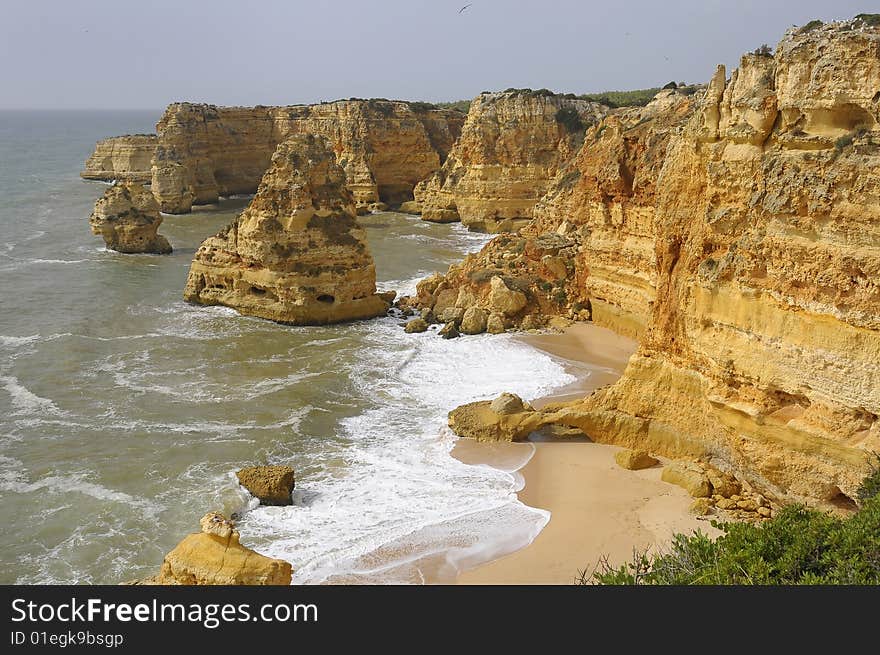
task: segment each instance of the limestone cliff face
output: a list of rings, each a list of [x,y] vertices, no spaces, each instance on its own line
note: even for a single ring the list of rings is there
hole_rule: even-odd
[[[92,232],[103,237],[107,248],[124,253],[144,253],[167,254],[172,252],[172,247],[164,236],[157,233],[159,227],[163,220],[156,202],[151,193],[139,184],[131,182],[112,186],[99,198],[89,219]]]
[[[535,219],[516,236],[501,236],[445,274],[424,280],[413,303],[455,319],[462,306],[485,306],[496,278],[522,291],[526,301],[505,324],[531,328],[555,314],[584,317],[642,339],[621,381],[562,411],[559,419],[597,439],[677,457],[692,457],[744,479],[771,498],[848,506],[866,469],[866,452],[880,450],[880,82],[880,29],[858,20],[787,33],[773,56],[746,55],[728,80],[721,67],[704,90],[691,97],[676,91],[663,91],[648,107],[617,112],[589,130],[577,158],[561,171],[535,209]]]
[[[155,135],[140,135],[128,135],[104,139],[98,142],[92,155],[88,158],[80,175],[85,179],[111,181],[109,180],[131,181],[143,184],[151,182],[151,163],[159,138]]]
[[[471,303],[486,307],[493,277],[499,276],[527,297],[525,307],[504,319],[507,327],[541,327],[549,317],[588,318],[632,337],[643,332],[653,305],[656,285],[654,207],[657,180],[670,140],[694,112],[695,98],[673,90],[663,91],[646,107],[621,110],[587,131],[583,146],[576,157],[561,168],[544,197],[534,207],[534,219],[517,234],[496,236],[483,250],[450,267],[447,273],[419,286],[419,294],[412,304],[432,308],[438,318],[450,304],[467,308]]]
[[[215,202],[220,196],[254,193],[278,143],[295,134],[314,134],[326,137],[346,175],[346,184],[360,206],[380,202],[396,204],[412,199],[414,184],[439,169],[460,131],[461,113],[450,110],[415,108],[405,102],[373,100],[349,100],[310,106],[268,107],[217,107],[212,105],[181,103],[171,104],[157,126],[158,142],[152,164],[152,189],[164,212],[187,213],[193,205]]]
[[[572,421],[595,438],[706,459],[775,497],[847,505],[865,471],[865,451],[880,449],[880,129],[880,30],[858,21],[826,25],[809,32],[790,30],[772,56],[746,55],[728,81],[720,67],[682,133],[670,140],[654,186],[652,224],[654,252],[653,304],[643,342],[619,383],[590,397],[572,415]],[[602,262],[606,251],[589,245],[584,257]],[[591,293],[601,292],[604,283],[592,284]]]
[[[415,192],[416,200],[420,204],[423,219],[440,222],[461,221],[472,229],[493,232],[517,230],[531,219],[536,202],[546,191],[562,164],[576,153],[583,131],[569,127],[557,119],[558,112],[565,108],[586,127],[595,122],[608,111],[596,103],[537,92],[512,91],[479,95],[472,103],[460,137],[439,172],[420,183]]]
[[[354,199],[346,187],[345,172],[338,166],[327,139],[310,135],[296,135],[280,144],[252,202],[232,224],[203,243],[194,257],[184,293],[185,299],[192,302],[233,307],[242,313],[290,324],[320,324],[374,317],[386,313],[388,302],[376,293],[374,265],[366,243],[365,233],[356,221]]]

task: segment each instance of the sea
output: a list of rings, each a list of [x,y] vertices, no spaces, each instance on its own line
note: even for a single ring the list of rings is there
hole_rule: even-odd
[[[211,509],[237,515],[242,544],[292,563],[295,584],[452,582],[459,571],[528,544],[549,520],[547,512],[522,505],[516,494],[523,484],[516,468],[465,464],[451,455],[456,438],[446,427],[447,413],[457,405],[511,391],[532,400],[574,381],[563,363],[509,335],[467,336],[447,342],[434,333],[404,334],[399,316],[325,327],[292,327],[238,315],[233,309],[185,304],[181,295],[191,259],[200,242],[228,223],[247,205],[248,198],[229,198],[186,215],[166,216],[160,230],[174,246],[171,256],[125,255],[110,251],[89,231],[88,215],[107,185],[80,180],[79,173],[98,139],[119,134],[152,132],[161,111],[1,111],[0,116],[0,526],[0,584],[114,584],[155,575],[164,557]],[[376,263],[379,289],[413,293],[418,280],[481,248],[488,237],[396,212],[361,216]],[[297,472],[292,506],[261,507],[236,483],[235,470],[258,464],[290,464]]]

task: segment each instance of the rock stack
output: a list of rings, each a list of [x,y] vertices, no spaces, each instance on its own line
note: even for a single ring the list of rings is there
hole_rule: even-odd
[[[172,252],[172,247],[164,236],[156,233],[163,220],[158,206],[151,193],[138,183],[127,182],[111,186],[97,202],[89,221],[92,232],[103,237],[107,248],[124,253],[143,253],[166,254]]]
[[[345,176],[325,138],[298,134],[280,144],[252,202],[233,223],[201,245],[193,260],[184,293],[185,300],[206,305],[225,305],[245,314],[291,324],[322,324],[369,318],[385,314],[392,298],[376,293],[376,274],[364,231],[357,222],[354,201],[345,184]]]

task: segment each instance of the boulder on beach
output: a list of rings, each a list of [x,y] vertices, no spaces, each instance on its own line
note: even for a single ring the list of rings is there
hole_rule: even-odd
[[[420,333],[425,332],[428,328],[428,322],[421,318],[416,318],[407,322],[404,329],[406,333]]]
[[[622,449],[615,454],[615,460],[619,466],[625,469],[632,470],[639,470],[652,467],[658,463],[658,460],[645,451],[639,450]]]
[[[682,487],[694,498],[707,497],[711,495],[712,488],[706,473],[698,464],[682,461],[676,461],[666,465],[661,474],[661,480]]]
[[[451,411],[448,416],[449,427],[459,436],[474,439],[478,441],[523,441],[533,432],[539,429],[547,422],[545,416],[514,395],[506,393],[491,401],[478,401],[460,406]]]
[[[295,473],[293,467],[281,465],[271,465],[269,466],[257,466],[243,468],[236,473],[239,483],[264,505],[292,505],[291,494],[295,485]]]

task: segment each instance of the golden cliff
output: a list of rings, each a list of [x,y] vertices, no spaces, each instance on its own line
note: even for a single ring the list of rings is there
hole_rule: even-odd
[[[381,202],[395,205],[412,199],[414,184],[438,170],[462,129],[463,115],[455,110],[438,109],[424,103],[377,100],[351,100],[320,104],[279,107],[220,107],[205,104],[177,103],[170,105],[157,125],[158,137],[145,137],[137,158],[139,181],[148,182],[163,212],[186,213],[196,204],[214,203],[222,196],[254,193],[278,144],[293,134],[316,134],[326,137],[346,175],[346,184],[359,205],[365,207]],[[101,141],[87,163],[83,176],[94,179],[111,179],[125,175],[135,159],[122,147],[133,148],[132,136]],[[143,176],[144,153],[149,151],[149,159]]]
[[[151,163],[158,141],[158,136],[139,134],[107,138],[98,142],[92,155],[88,158],[80,175],[83,179],[129,181],[143,184],[152,181]]]
[[[519,267],[518,280],[548,279],[550,266],[568,274],[554,308],[528,283],[528,305],[543,313],[589,312],[596,322],[640,337],[640,346],[619,382],[559,411],[555,420],[583,430],[594,439],[701,461],[743,479],[771,498],[849,506],[866,468],[866,452],[880,450],[880,96],[880,28],[859,20],[789,31],[773,54],[747,54],[728,80],[721,66],[705,90],[691,98],[674,91],[661,93],[649,107],[618,112],[590,130],[573,166],[560,174],[535,211],[536,219],[506,244],[497,239],[480,254],[421,286],[420,303],[438,302],[437,286],[449,297],[473,293],[474,272],[491,264]],[[566,238],[562,261],[527,254],[536,242]]]
[[[320,324],[375,317],[386,313],[391,299],[376,293],[376,274],[363,229],[357,224],[354,200],[345,185],[345,174],[337,163],[327,139],[311,135],[295,135],[280,144],[252,202],[232,224],[203,243],[194,256],[184,292],[185,300],[208,305],[226,305],[246,314],[290,324]]]
[[[535,204],[535,218],[517,233],[498,236],[481,251],[467,256],[464,261],[449,268],[445,275],[433,275],[418,286],[418,296],[403,303],[430,309],[438,321],[460,320],[470,305],[492,311],[493,279],[500,278],[508,288],[518,290],[526,299],[515,311],[504,314],[500,325],[527,329],[543,326],[550,317],[588,318],[634,338],[643,332],[650,312],[656,280],[654,253],[654,198],[657,179],[670,139],[694,111],[694,97],[675,90],[662,91],[647,107],[622,109],[587,131],[585,145],[559,172],[546,195]]]
[[[583,135],[582,126],[594,123],[608,112],[599,104],[542,91],[517,90],[500,93],[486,93],[477,97],[472,103],[460,137],[440,170],[416,187],[414,210],[420,211],[424,220],[443,222],[461,221],[471,229],[491,232],[514,231],[531,219],[536,202],[546,191],[561,165],[576,153]]]

